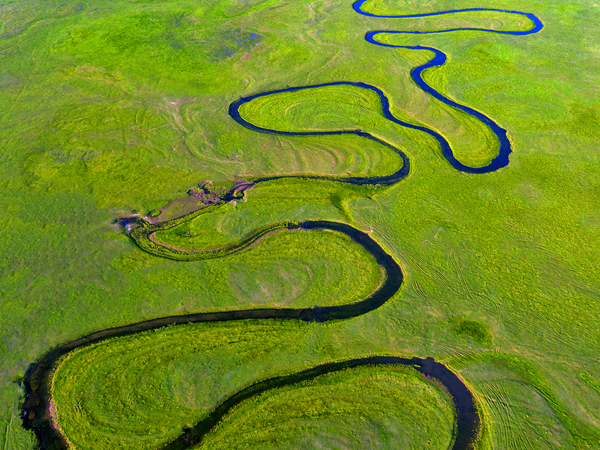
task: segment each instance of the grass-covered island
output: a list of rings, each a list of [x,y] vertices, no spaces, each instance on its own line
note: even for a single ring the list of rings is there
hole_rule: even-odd
[[[599,7],[590,1],[340,0],[89,0],[0,0],[0,443],[3,449],[323,449],[600,449],[600,188]]]

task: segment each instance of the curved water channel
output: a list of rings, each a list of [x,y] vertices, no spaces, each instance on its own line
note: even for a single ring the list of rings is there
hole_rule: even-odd
[[[51,388],[52,374],[57,362],[73,350],[111,338],[130,335],[171,325],[207,322],[266,319],[317,321],[343,320],[363,315],[381,306],[398,292],[403,282],[403,273],[397,262],[370,235],[347,224],[332,221],[316,220],[275,224],[256,231],[236,244],[206,251],[191,251],[169,247],[153,238],[154,233],[177,226],[198,216],[199,210],[176,219],[152,224],[140,217],[130,219],[131,236],[142,249],[158,256],[179,260],[195,260],[219,257],[245,250],[267,234],[286,229],[331,230],[345,234],[371,254],[385,273],[384,282],[364,300],[344,305],[308,308],[269,308],[188,314],[164,317],[96,332],[55,348],[31,365],[25,378],[26,400],[23,411],[24,426],[35,431],[42,449],[67,449],[69,444],[53,423],[51,412]],[[399,125],[424,132],[435,138],[439,144],[443,155],[455,169],[470,173],[488,173],[507,166],[512,148],[505,129],[480,112],[456,102],[433,89],[423,80],[422,73],[429,68],[443,65],[448,57],[442,52],[432,47],[395,45],[378,42],[375,37],[381,34],[417,34],[442,33],[465,30],[514,35],[535,34],[543,28],[542,22],[533,14],[499,9],[474,8],[412,15],[378,15],[366,12],[362,8],[366,0],[359,0],[353,6],[354,10],[362,15],[381,18],[406,18],[432,16],[471,11],[494,11],[525,16],[535,25],[528,31],[504,31],[476,28],[460,28],[432,31],[372,31],[366,34],[366,42],[387,47],[430,51],[435,55],[429,62],[412,70],[412,78],[423,90],[444,103],[472,115],[487,125],[497,137],[500,145],[498,154],[487,166],[474,168],[465,165],[456,160],[449,143],[441,134],[430,128],[401,121],[391,113],[389,100],[380,88],[366,83],[341,81],[308,86],[294,87],[255,94],[232,103],[229,108],[229,115],[240,124],[254,131],[287,136],[352,134],[372,140],[393,150],[402,158],[403,164],[399,170],[390,175],[367,177],[306,176],[288,175],[256,178],[242,186],[238,185],[222,197],[220,202],[207,208],[209,212],[243,195],[248,187],[259,183],[282,178],[321,179],[363,185],[391,185],[406,177],[410,170],[410,160],[401,150],[371,134],[360,130],[344,130],[297,132],[283,131],[256,126],[242,117],[239,110],[242,105],[258,98],[280,93],[330,86],[347,85],[370,90],[377,94],[381,102],[383,114],[387,119]],[[405,358],[393,356],[372,356],[319,365],[291,375],[276,377],[257,382],[233,394],[224,400],[203,420],[162,448],[167,449],[187,449],[201,442],[203,437],[234,407],[245,400],[274,388],[291,385],[329,373],[367,365],[408,365],[427,376],[439,380],[451,394],[456,411],[456,423],[453,450],[470,449],[477,438],[481,421],[473,394],[459,377],[444,365],[429,358]]]

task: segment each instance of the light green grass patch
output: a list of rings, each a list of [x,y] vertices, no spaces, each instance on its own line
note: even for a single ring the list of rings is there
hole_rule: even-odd
[[[289,356],[278,362],[270,363],[270,358],[277,355],[284,356],[287,348],[305,340],[307,324],[288,324],[284,328],[273,321],[178,326],[109,341],[73,352],[61,362],[55,374],[53,384],[53,397],[58,413],[59,425],[72,443],[78,448],[102,449],[119,448],[151,449],[168,442],[179,435],[184,427],[192,426],[199,420],[220,400],[245,385],[279,371],[288,370]],[[305,346],[305,351],[310,352],[310,346]],[[237,371],[242,365],[245,370]]]
[[[314,380],[266,392],[257,398],[252,398],[233,409],[214,430],[207,435],[203,443],[195,448],[201,449],[259,448],[264,449],[299,448],[311,449],[332,448],[447,449],[452,442],[454,423],[454,407],[450,397],[416,371],[400,367],[363,367],[318,377]]]

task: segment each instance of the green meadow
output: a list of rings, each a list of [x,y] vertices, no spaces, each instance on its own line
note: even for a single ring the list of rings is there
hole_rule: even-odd
[[[283,179],[259,184],[239,201],[155,235],[161,242],[188,250],[225,246],[274,223],[315,219],[342,221],[368,232],[401,264],[406,279],[401,290],[381,308],[354,319],[324,324],[264,320],[179,326],[109,341],[78,350],[62,360],[52,382],[57,424],[75,448],[157,448],[206,416],[219,401],[255,382],[332,361],[378,354],[436,358],[458,373],[475,394],[483,421],[477,449],[600,449],[600,268],[600,185],[599,10],[591,1],[441,0],[408,1],[372,0],[364,8],[380,14],[407,14],[477,7],[525,11],[536,14],[546,27],[531,36],[502,36],[470,31],[433,35],[389,36],[381,39],[397,45],[430,45],[447,53],[448,63],[425,73],[425,80],[442,93],[485,114],[507,129],[514,150],[508,167],[482,176],[462,173],[449,166],[432,137],[386,122],[377,99],[369,92],[345,86],[283,94],[245,104],[240,113],[253,123],[284,131],[362,129],[403,150],[411,160],[410,176],[390,188],[353,186],[335,182]],[[346,0],[52,1],[0,0],[0,381],[0,444],[5,449],[35,449],[36,437],[20,425],[26,368],[54,347],[98,330],[176,314],[276,306],[299,307],[350,303],[366,296],[381,282],[381,272],[368,253],[340,234],[318,231],[283,231],[267,236],[247,250],[209,261],[175,261],[142,251],[114,222],[118,217],[161,210],[202,181],[224,182],[283,174],[386,175],[400,168],[401,160],[387,148],[356,136],[287,137],[254,132],[237,124],[226,114],[230,103],[244,96],[286,87],[341,81],[367,82],[384,90],[398,119],[433,128],[449,140],[459,161],[474,167],[487,164],[498,152],[494,135],[477,120],[428,96],[410,79],[410,70],[432,57],[427,51],[384,48],[364,42],[368,30],[431,30],[464,26],[523,31],[532,27],[525,19],[494,12],[474,12],[438,17],[388,19],[360,16]],[[407,368],[361,368],[269,392],[234,409],[207,438],[204,448],[449,448],[454,424],[452,404],[440,387]]]
[[[303,365],[318,360],[314,354],[320,349],[307,340],[308,325],[255,323],[245,323],[174,327],[110,341],[74,352],[61,363],[54,379],[55,400],[62,430],[76,448],[157,448],[178,436],[183,428],[195,425],[226,392],[270,375],[288,373],[283,361],[269,360],[275,355],[286,356],[286,347],[293,346],[306,360]],[[362,449],[370,441],[385,448],[418,447],[428,444],[445,449],[452,440],[454,417],[453,405],[449,395],[414,370],[401,367],[353,369],[318,377],[311,381],[276,390],[245,402],[231,412],[199,448],[296,448],[308,439],[310,446],[349,446]],[[245,371],[214,379],[213,372],[232,364],[244,364]]]
[[[367,448],[371,446],[383,448],[447,448],[452,442],[453,404],[419,375],[398,369],[369,369],[351,373],[333,374],[283,389],[278,389],[276,393],[247,402],[231,413],[199,448],[300,448],[304,447],[323,448]]]

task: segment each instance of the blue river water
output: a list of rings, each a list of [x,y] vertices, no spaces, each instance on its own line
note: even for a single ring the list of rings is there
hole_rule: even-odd
[[[440,12],[400,15],[379,15],[363,11],[362,6],[369,0],[359,0],[353,4],[354,10],[361,15],[378,18],[401,19],[444,15],[462,12],[492,11],[525,16],[533,23],[533,28],[523,31],[504,31],[481,28],[457,28],[427,31],[378,30],[368,32],[365,37],[367,42],[384,47],[430,51],[435,56],[425,64],[414,68],[411,73],[411,77],[420,88],[438,100],[475,117],[488,126],[497,137],[499,144],[498,154],[488,165],[481,167],[470,167],[457,160],[447,139],[436,131],[430,128],[402,121],[391,113],[389,100],[382,90],[375,86],[361,82],[340,81],[315,85],[292,87],[260,93],[248,97],[244,97],[230,105],[229,114],[239,123],[248,128],[258,132],[292,136],[309,135],[330,135],[353,134],[373,140],[392,149],[402,156],[405,166],[395,174],[375,180],[370,178],[368,183],[393,184],[408,173],[408,159],[401,151],[371,134],[360,130],[353,130],[294,132],[276,130],[257,126],[240,116],[239,107],[257,98],[285,92],[291,92],[328,86],[348,85],[371,90],[377,94],[381,102],[384,116],[389,120],[401,126],[425,132],[437,140],[443,155],[454,168],[463,172],[480,174],[492,172],[508,165],[512,146],[506,130],[486,115],[474,109],[456,102],[437,91],[426,83],[422,73],[429,68],[441,66],[447,61],[447,55],[434,47],[420,46],[405,46],[381,43],[374,38],[379,35],[390,34],[430,34],[463,31],[477,31],[507,35],[529,35],[539,32],[543,27],[541,20],[531,13],[498,9],[480,8],[461,9]],[[361,184],[366,183],[366,177],[362,178],[346,178],[337,180]]]

